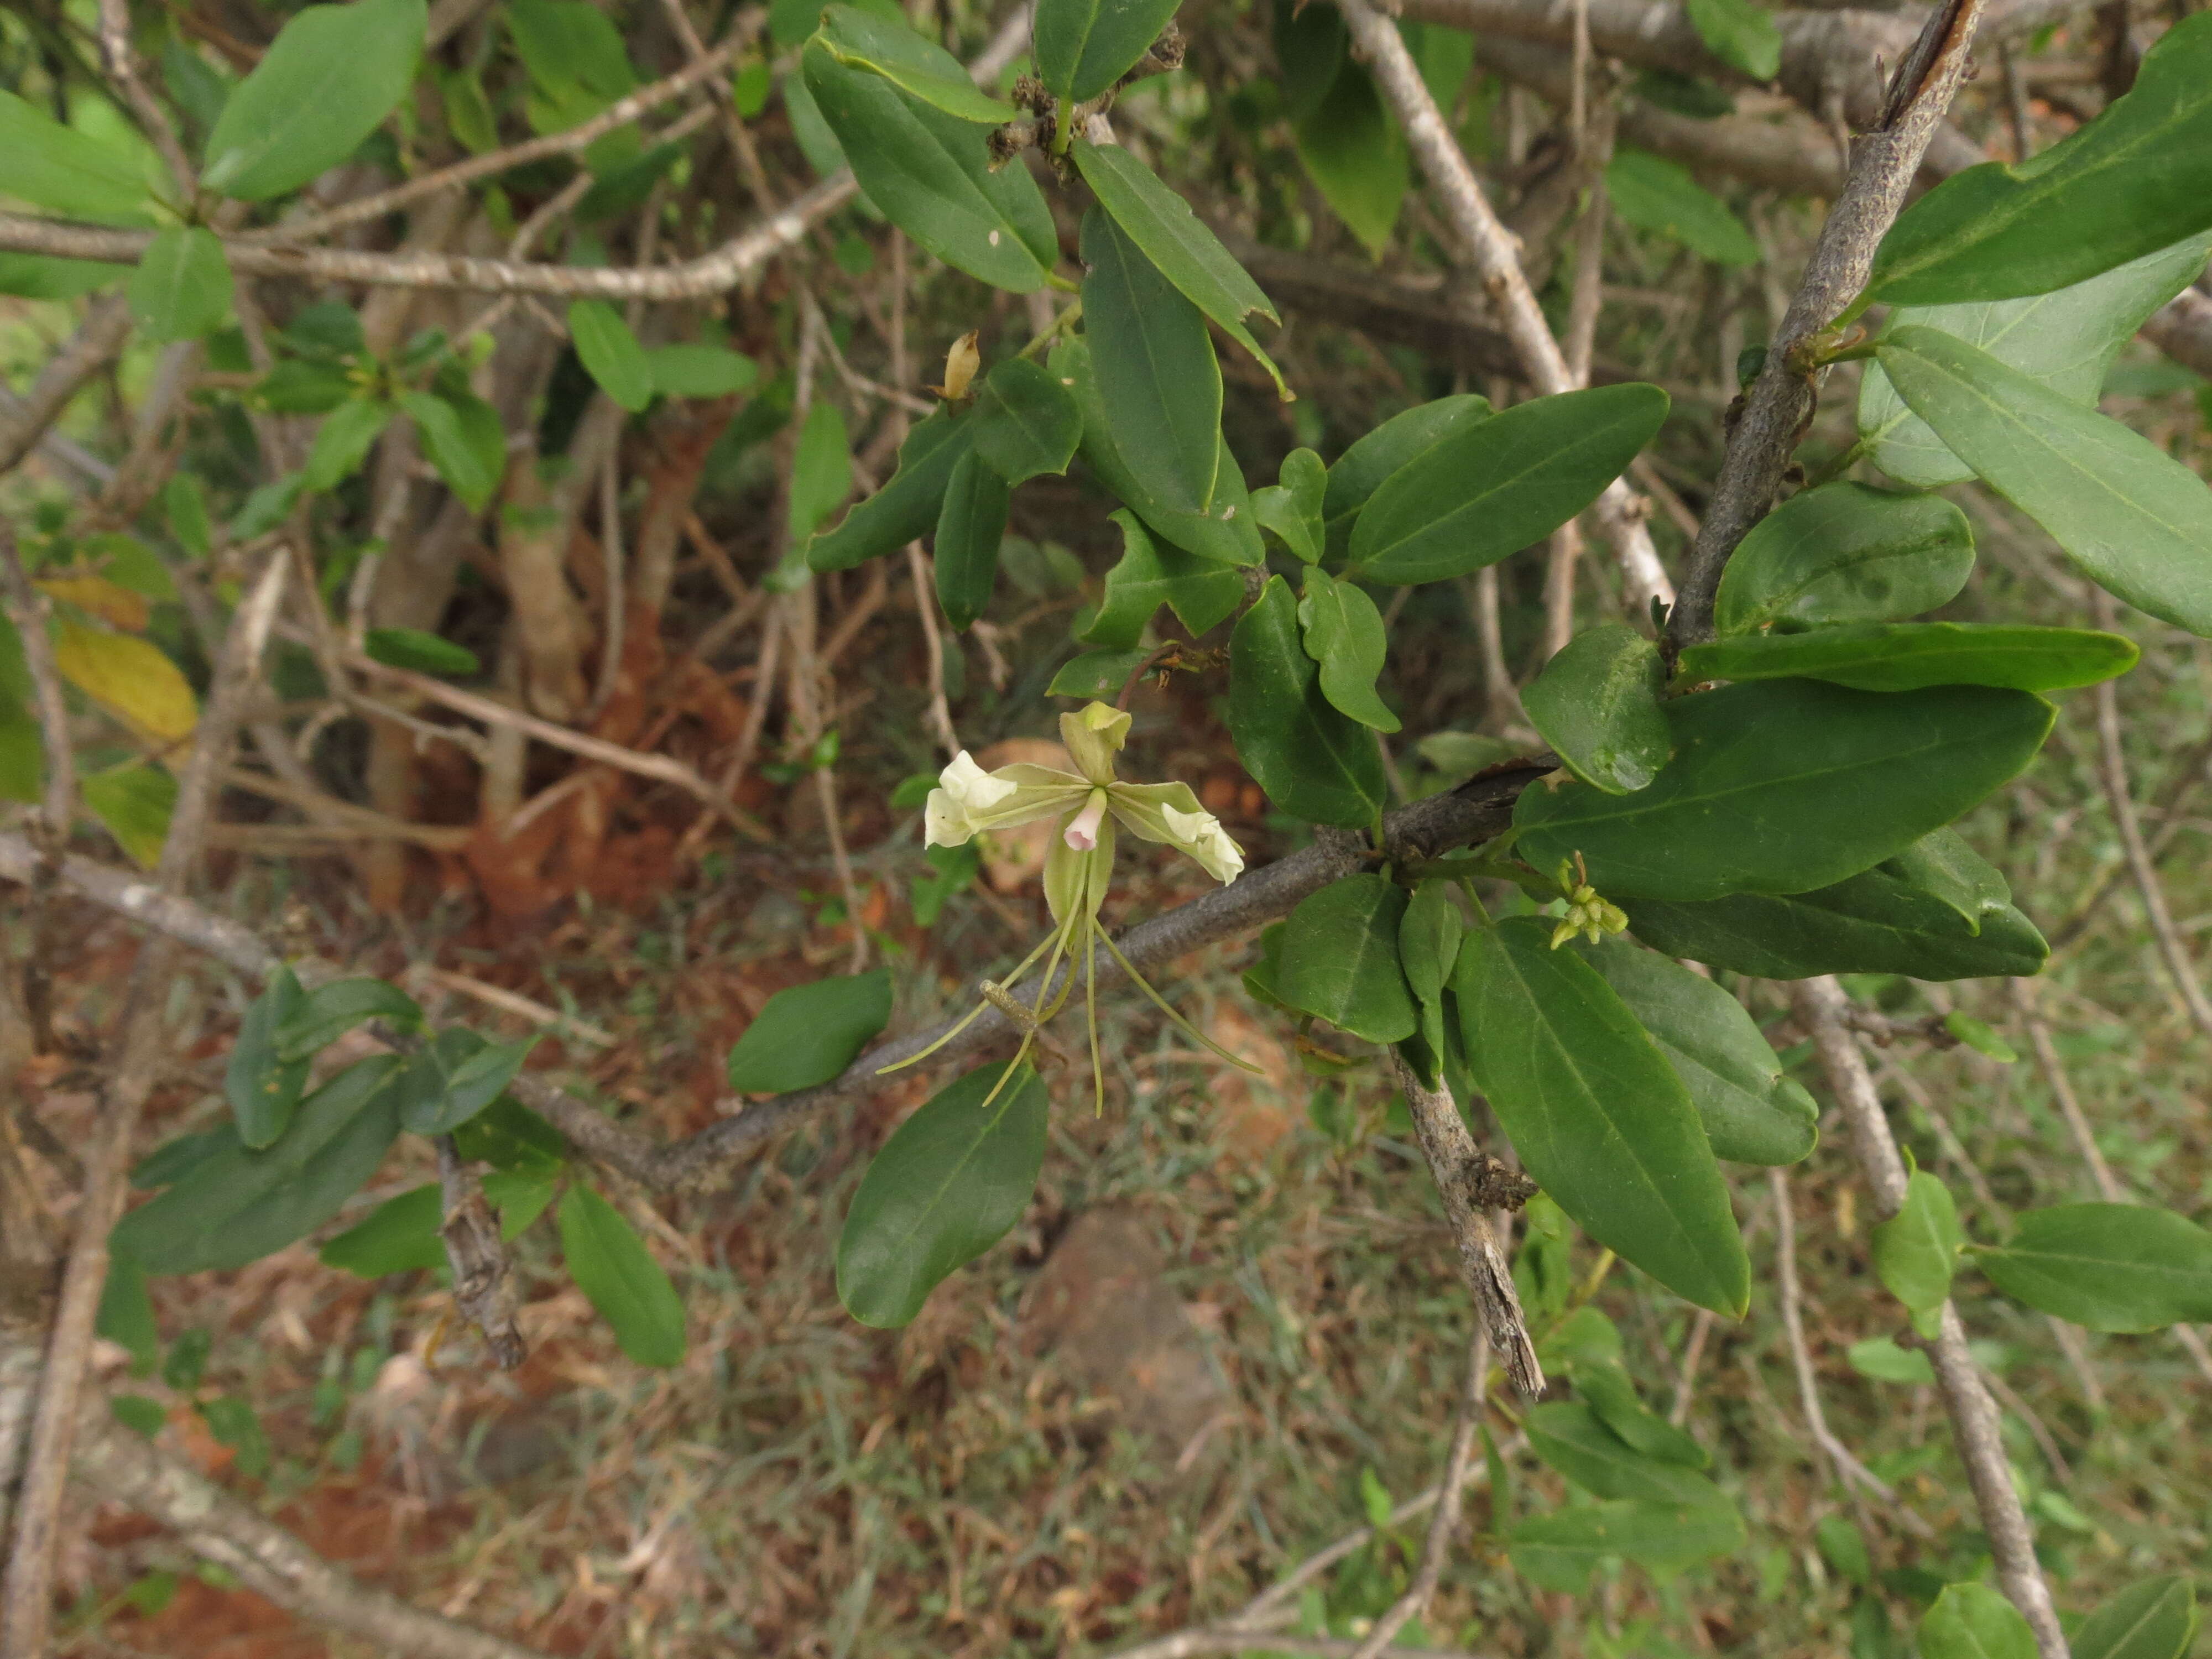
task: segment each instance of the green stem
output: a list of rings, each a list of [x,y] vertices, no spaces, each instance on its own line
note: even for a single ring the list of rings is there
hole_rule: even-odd
[[[1036,335],[1016,354],[1018,357],[1030,358],[1065,332],[1082,316],[1082,301],[1079,296],[1061,310],[1046,327]]]
[[[1862,435],[1844,451],[1822,465],[1808,477],[1805,487],[1807,490],[1818,488],[1841,477],[1872,452],[1874,440]]]

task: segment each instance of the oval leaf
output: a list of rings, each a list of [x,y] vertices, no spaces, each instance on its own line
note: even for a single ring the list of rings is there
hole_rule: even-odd
[[[1775,623],[1799,626],[1904,619],[1943,605],[1963,589],[1975,560],[1972,532],[1962,511],[1936,496],[1898,494],[1844,481],[1800,493],[1754,526],[1727,563],[1716,599],[1715,623],[1722,636],[1748,633]]]
[[[487,401],[466,393],[442,397],[425,392],[404,392],[398,402],[416,425],[425,452],[444,482],[473,513],[484,511],[503,479],[507,464],[506,434],[497,412]]]
[[[936,527],[933,547],[937,593],[947,619],[957,630],[966,630],[981,617],[988,607],[996,580],[1000,552],[1006,528],[1009,501],[1008,484],[977,453],[966,456],[954,468]]]
[[[1929,1314],[1947,1301],[1964,1237],[1953,1198],[1941,1182],[1925,1171],[1915,1171],[1909,1179],[1905,1200],[1898,1213],[1871,1229],[1873,1261],[1884,1286],[1914,1315]]]
[[[1408,905],[1406,893],[1381,875],[1346,877],[1307,896],[1292,912],[1279,950],[1274,987],[1281,1002],[1371,1042],[1389,1042],[1412,1036],[1417,1025],[1413,999],[1400,961],[1399,932]]]
[[[281,1061],[307,1059],[345,1033],[374,1019],[389,1020],[403,1030],[417,1029],[422,1022],[422,1012],[414,1000],[397,987],[379,979],[362,977],[338,981],[320,986],[301,1000],[283,1018],[274,1035],[273,1049]]]
[[[352,3],[309,6],[285,24],[252,72],[229,94],[207,143],[201,183],[236,199],[258,202],[292,191],[345,161],[396,106],[411,82],[425,36],[428,13],[424,0],[352,0]]]
[[[1554,655],[1522,695],[1529,720],[1577,777],[1608,793],[1624,793],[1647,787],[1669,757],[1672,738],[1661,698],[1666,676],[1657,647],[1624,623],[1607,623],[1583,631]]]
[[[1033,20],[1034,50],[1038,68],[1048,88],[1060,99],[1063,109],[1103,94],[1141,59],[1176,13],[1178,0],[1039,0]]]
[[[2179,1322],[2212,1320],[2212,1234],[2177,1214],[2146,1206],[2086,1202],[2032,1211],[2021,1217],[2018,1231],[2002,1248],[1978,1249],[1975,1262],[2005,1294],[2045,1313],[2095,1330],[2139,1333]]]
[[[128,280],[127,298],[131,314],[150,340],[170,342],[201,337],[220,326],[229,314],[234,283],[220,240],[210,231],[196,226],[167,228],[155,234]]]
[[[437,1269],[448,1264],[440,1231],[444,1219],[441,1189],[435,1182],[412,1189],[385,1202],[358,1224],[326,1242],[318,1255],[322,1264],[369,1279],[410,1271]]]
[[[852,5],[833,4],[823,11],[817,40],[842,65],[874,71],[909,94],[959,119],[995,126],[1018,118],[1015,106],[984,94],[956,58],[902,22]]]
[[[280,1048],[281,1032],[304,1006],[306,994],[290,968],[280,966],[270,975],[262,992],[246,1009],[225,1070],[225,1095],[232,1109],[240,1141],[246,1147],[259,1149],[273,1144],[289,1126],[307,1082],[308,1053],[288,1054]]]
[[[892,1008],[889,971],[879,969],[858,975],[829,977],[775,993],[732,1048],[728,1060],[728,1080],[732,1089],[743,1093],[775,1094],[812,1086],[835,1079],[888,1023]]]
[[[1418,405],[1390,418],[1355,441],[1328,471],[1322,505],[1328,552],[1340,557],[1348,550],[1352,526],[1359,511],[1389,478],[1449,436],[1491,416],[1493,410],[1486,399],[1472,394],[1458,394]]]
[[[836,1272],[839,1297],[855,1320],[881,1329],[910,1323],[938,1283],[994,1245],[1018,1220],[1033,1191],[1042,1161],[1048,1127],[1048,1100],[1043,1085],[1031,1068],[990,1065],[969,1073],[939,1092],[900,1126],[873,1159],[853,1201],[839,1242]]]
[[[1290,813],[1318,823],[1365,828],[1374,822],[1385,796],[1386,781],[1373,734],[1333,708],[1320,691],[1318,666],[1303,648],[1291,592],[1280,577],[1273,577],[1233,631],[1228,722],[1241,762],[1275,805]]]
[[[651,400],[654,390],[652,368],[640,343],[619,312],[604,300],[581,300],[570,302],[566,319],[578,356],[594,381],[623,408],[633,412],[643,410]]]
[[[375,661],[424,673],[449,676],[467,676],[477,673],[482,666],[475,653],[434,635],[410,629],[377,629],[365,631],[364,652]]]
[[[189,738],[197,724],[198,704],[189,683],[170,659],[149,641],[130,635],[105,633],[62,619],[53,624],[55,662],[62,677],[131,726],[166,744]]]
[[[806,550],[809,567],[817,571],[847,568],[892,551],[927,534],[938,520],[954,468],[971,452],[974,433],[973,421],[957,418],[951,410],[941,410],[913,428],[901,447],[896,472],[885,486],[854,507],[836,529],[816,535]]]
[[[578,1286],[611,1326],[623,1352],[636,1364],[666,1369],[682,1363],[688,1346],[683,1304],[668,1277],[630,1224],[599,1194],[580,1183],[571,1185],[561,1200],[556,1216],[563,1257]]]
[[[1587,859],[1589,882],[1607,895],[1706,901],[1742,892],[1794,893],[1828,885],[1867,869],[1958,817],[2028,764],[2049,729],[2055,710],[2039,697],[2020,691],[1964,685],[1882,696],[1802,679],[1742,684],[1676,700],[1668,706],[1675,755],[1649,788],[1617,797],[1575,783],[1525,791],[1516,807],[1521,854],[1541,870],[1580,854]]]
[[[3,194],[37,207],[73,218],[99,221],[136,218],[149,206],[147,185],[127,154],[58,122],[12,92],[0,91],[0,153],[8,158]]]
[[[1920,1623],[1917,1632],[1919,1659],[2037,1659],[2038,1646],[2025,1618],[2002,1595],[1978,1583],[1948,1585]]]
[[[1083,416],[1073,393],[1042,366],[1022,358],[1010,358],[996,365],[984,380],[972,418],[975,453],[1011,487],[1042,475],[1063,473],[1082,435]]]
[[[2133,642],[2118,635],[2090,630],[1991,623],[1869,623],[1819,629],[1808,632],[1742,636],[1683,650],[1680,672],[1690,679],[1756,680],[1806,677],[1871,691],[1904,691],[1948,684],[1979,684],[2041,692],[2090,684],[2125,673],[2140,655]]]
[[[2176,1574],[2145,1581],[2114,1595],[2081,1625],[2069,1639],[2073,1659],[2184,1659],[2196,1631],[2195,1591],[2189,1577]]]
[[[758,380],[758,367],[752,358],[726,348],[702,343],[678,343],[648,349],[645,354],[655,391],[665,396],[714,399],[750,390]]]
[[[1095,208],[1082,222],[1081,252],[1087,269],[1082,286],[1083,321],[1098,394],[1116,450],[1155,495],[1182,510],[1203,514],[1212,504],[1218,466],[1222,392],[1218,367],[1201,312],[1167,281],[1109,216]]]
[[[1628,225],[1673,239],[1706,258],[1731,267],[1755,264],[1762,256],[1756,239],[1728,206],[1694,180],[1687,168],[1644,150],[1624,145],[1617,149],[1605,173],[1607,200],[1613,212]],[[1740,0],[1720,0],[1723,3],[1737,3],[1772,26],[1765,12]],[[1700,0],[1692,0],[1692,15]]]
[[[1747,1298],[1749,1267],[1720,1171],[1689,1096],[1666,1060],[1616,993],[1579,956],[1550,948],[1550,921],[1517,916],[1469,935],[1453,977],[1469,1065],[1530,1176],[1585,1231],[1685,1298],[1731,1316],[1741,1314]]]
[[[1540,1403],[1529,1413],[1526,1423],[1531,1450],[1575,1483],[1601,1498],[1698,1507],[1723,1507],[1729,1502],[1712,1481],[1679,1462],[1663,1460],[1633,1447],[1610,1428],[1586,1401]]]

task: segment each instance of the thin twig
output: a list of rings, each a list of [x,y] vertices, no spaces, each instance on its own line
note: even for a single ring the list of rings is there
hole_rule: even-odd
[[[51,602],[32,585],[21,563],[12,525],[0,519],[0,611],[14,626],[30,680],[45,767],[40,812],[52,856],[58,859],[65,849],[73,824],[76,790],[74,756],[61,678],[47,629]]]
[[[521,1365],[527,1352],[515,1320],[520,1297],[501,1235],[500,1224],[475,1178],[465,1170],[451,1134],[435,1137],[443,1214],[439,1233],[453,1276],[454,1302],[464,1317],[481,1333],[495,1364],[504,1370]]]
[[[71,339],[50,356],[27,392],[0,405],[0,475],[11,471],[47,434],[50,428],[81,389],[118,357],[135,325],[126,301],[120,295],[94,300]]]
[[[179,204],[191,203],[197,191],[197,174],[166,112],[151,95],[139,75],[131,41],[131,22],[128,0],[99,0],[99,37],[105,69],[109,78],[122,90],[133,114],[161,157],[175,186]]]

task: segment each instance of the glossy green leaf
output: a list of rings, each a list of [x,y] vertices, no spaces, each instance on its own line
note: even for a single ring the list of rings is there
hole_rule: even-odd
[[[1673,739],[1661,699],[1667,676],[1656,646],[1625,623],[1604,623],[1579,634],[1550,659],[1522,696],[1530,721],[1577,778],[1608,793],[1624,793],[1647,787],[1669,757]]]
[[[453,1131],[456,1150],[462,1158],[490,1164],[495,1170],[546,1179],[560,1172],[567,1162],[567,1141],[545,1118],[503,1093],[482,1111]]]
[[[654,381],[651,362],[619,311],[601,299],[571,301],[566,318],[577,356],[593,380],[622,407],[633,412],[644,410],[653,396]]]
[[[446,1267],[447,1261],[440,1231],[444,1218],[441,1188],[435,1182],[413,1188],[385,1202],[361,1222],[325,1243],[318,1255],[325,1265],[367,1278]]]
[[[471,676],[481,672],[481,664],[475,653],[431,634],[411,629],[367,629],[364,640],[365,653],[375,661],[421,672],[453,677]]]
[[[667,1275],[628,1221],[599,1194],[580,1182],[571,1184],[561,1200],[556,1216],[562,1254],[570,1275],[612,1329],[624,1354],[641,1365],[671,1368],[683,1362],[688,1346],[684,1306]]]
[[[312,493],[326,493],[357,471],[392,416],[393,405],[380,398],[356,398],[342,404],[320,423],[307,463],[302,471],[302,488]]]
[[[852,451],[848,432],[841,410],[829,399],[817,399],[808,410],[793,448],[788,505],[788,533],[793,547],[805,545],[817,526],[849,495],[853,479]]]
[[[1228,565],[1251,566],[1263,562],[1266,550],[1241,472],[1224,439],[1217,436],[1212,505],[1203,512],[1176,507],[1133,470],[1119,448],[1094,375],[1090,342],[1079,338],[1065,341],[1051,353],[1049,370],[1074,393],[1084,416],[1083,456],[1110,492],[1137,514],[1159,538],[1200,558]]]
[[[2081,686],[2114,678],[2132,667],[2140,653],[2133,642],[2119,635],[2099,631],[2000,623],[1867,623],[1823,628],[1803,633],[1743,635],[1683,650],[1680,669],[1688,678],[1744,681],[1798,678],[1814,678],[1871,691],[1907,691],[1937,685],[1976,684],[2044,691]]]
[[[2076,283],[2212,227],[2212,19],[2199,15],[2175,25],[2144,55],[2133,89],[2077,131],[2023,163],[1985,163],[1948,179],[1900,215],[1878,248],[1867,295],[1899,305],[2002,300],[2043,293]]]
[[[1879,360],[1905,403],[1991,488],[2041,525],[2087,575],[2129,603],[2199,635],[2212,635],[2212,563],[2203,554],[2212,544],[2212,491],[2195,472],[2127,428],[2077,404],[1972,345],[1924,326],[1889,332],[1878,346]]]
[[[1253,510],[1261,526],[1277,538],[1298,561],[1310,565],[1318,562],[1326,549],[1326,528],[1323,512],[1328,472],[1316,453],[1304,447],[1291,451],[1280,465],[1279,483],[1252,493]]]
[[[1687,0],[1686,9],[1690,21],[1705,46],[1714,55],[1756,82],[1772,82],[1779,73],[1782,37],[1771,14],[1752,0]]]
[[[149,205],[149,191],[131,157],[124,150],[61,125],[13,92],[0,91],[0,155],[7,157],[5,174],[0,177],[0,194],[58,215],[82,220],[126,220],[138,217]]]
[[[178,793],[177,781],[171,774],[156,767],[131,765],[115,771],[83,775],[78,788],[84,804],[135,862],[149,871],[157,866],[167,837]]]
[[[485,400],[466,392],[441,396],[422,392],[404,392],[398,402],[415,424],[424,451],[441,478],[471,512],[482,513],[488,507],[504,479],[507,463],[506,433],[496,410]]]
[[[1039,0],[1033,19],[1033,43],[1039,74],[1064,108],[1101,94],[1138,64],[1175,15],[1177,0]]]
[[[2021,1613],[1998,1592],[1978,1583],[1967,1583],[1948,1585],[1922,1620],[1917,1634],[1919,1659],[2035,1659],[2039,1650],[2032,1630]]]
[[[1014,120],[1019,113],[1013,106],[984,94],[956,57],[904,24],[853,5],[832,4],[823,11],[817,40],[842,65],[875,72],[918,99],[963,121],[994,125]]]
[[[275,1031],[273,1045],[279,1060],[290,1061],[308,1058],[347,1032],[371,1020],[386,1020],[402,1030],[417,1029],[424,1018],[417,1003],[398,987],[380,979],[361,977],[331,981],[307,993]]]
[[[857,975],[830,976],[775,993],[730,1051],[727,1073],[730,1086],[741,1093],[776,1094],[813,1086],[836,1078],[887,1024],[892,1009],[889,971],[879,969]]]
[[[2010,903],[2012,890],[2002,872],[1979,856],[1954,828],[1937,830],[1879,867],[1887,873],[1949,906],[1976,932],[1984,920],[2003,911]]]
[[[1729,990],[1662,956],[1619,942],[1574,946],[1616,992],[1668,1060],[1690,1096],[1716,1157],[1762,1166],[1794,1164],[1810,1153],[1817,1139],[1818,1107],[1803,1088],[1790,1078],[1756,1024]]]
[[[1627,225],[1673,239],[1706,258],[1730,267],[1757,264],[1762,253],[1751,233],[1724,203],[1698,185],[1686,167],[1644,150],[1622,145],[1606,168],[1607,197],[1613,211]],[[1737,4],[1746,0],[1692,0],[1692,13],[1699,3]]]
[[[1575,782],[1524,792],[1516,807],[1519,852],[1541,870],[1581,853],[1591,883],[1607,896],[1708,901],[1741,892],[1796,893],[1837,883],[1902,851],[1921,836],[1957,817],[2029,763],[2051,725],[2052,706],[2028,692],[1957,685],[1885,696],[1802,679],[1745,684],[1674,700],[1668,707],[1675,756],[1647,789],[1616,797]]]
[[[2100,1331],[2140,1332],[2181,1322],[2212,1320],[2212,1234],[2177,1214],[2150,1206],[2112,1203],[2081,1203],[2030,1211],[2021,1217],[2017,1231],[2003,1247],[1976,1250],[1975,1263],[2006,1294],[2040,1311]]]
[[[1397,954],[1407,985],[1418,1003],[1439,1003],[1456,962],[1466,929],[1462,915],[1450,898],[1451,883],[1438,879],[1422,881],[1410,897],[1399,926]]]
[[[845,153],[839,138],[823,118],[813,94],[809,89],[802,68],[786,75],[779,83],[793,137],[817,176],[827,179],[847,167]]]
[[[1012,487],[1039,476],[1064,473],[1082,435],[1084,416],[1073,392],[1043,366],[1023,358],[1008,358],[992,368],[976,396],[972,436],[975,454]]]
[[[1117,145],[1100,146],[1078,137],[1072,148],[1078,167],[1106,213],[1159,273],[1267,370],[1285,401],[1291,396],[1279,369],[1250,334],[1244,319],[1255,313],[1279,324],[1280,316],[1249,273],[1234,259],[1211,229],[1196,217],[1185,198],[1170,187],[1126,149]]]
[[[1893,1296],[1914,1314],[1927,1314],[1946,1302],[1965,1238],[1950,1193],[1936,1177],[1923,1170],[1910,1176],[1904,1204],[1896,1215],[1874,1226],[1871,1234],[1872,1257],[1879,1278]]]
[[[1319,690],[1319,668],[1304,649],[1297,617],[1297,604],[1283,578],[1272,576],[1233,632],[1228,722],[1241,762],[1279,808],[1313,822],[1363,828],[1373,823],[1385,798],[1386,781],[1374,735],[1333,708]]]
[[[1933,1367],[1926,1353],[1917,1349],[1905,1349],[1889,1338],[1875,1338],[1851,1344],[1846,1352],[1847,1359],[1856,1371],[1874,1380],[1901,1384],[1931,1385],[1935,1380]]]
[[[895,550],[927,533],[937,522],[954,468],[972,450],[973,424],[942,409],[915,426],[901,446],[897,470],[886,485],[854,507],[836,528],[816,535],[807,547],[807,563],[817,571],[847,568]]]
[[[201,337],[220,326],[229,315],[234,283],[220,240],[209,230],[197,226],[167,228],[155,234],[128,280],[127,298],[132,315],[148,337],[159,343]]]
[[[1136,647],[1160,605],[1166,604],[1193,637],[1203,635],[1231,615],[1243,596],[1243,579],[1239,570],[1202,559],[1157,542],[1133,514],[1123,507],[1109,516],[1121,529],[1124,547],[1121,559],[1105,577],[1103,599],[1097,615],[1080,637],[1087,643],[1124,651]]]
[[[838,1247],[836,1273],[839,1297],[855,1320],[881,1329],[910,1323],[939,1282],[992,1247],[1019,1218],[1035,1188],[1045,1150],[1049,1107],[1043,1084],[1026,1064],[1006,1078],[1006,1066],[994,1063],[970,1072],[938,1093],[896,1129],[872,1162],[848,1211]]]
[[[2197,1628],[2195,1587],[2185,1574],[2172,1574],[2144,1581],[2112,1596],[2072,1633],[2069,1643],[2073,1659],[2185,1659]]]
[[[1727,1500],[1710,1480],[1679,1462],[1663,1460],[1636,1448],[1613,1431],[1587,1401],[1539,1404],[1528,1414],[1525,1423],[1531,1450],[1575,1483],[1601,1498],[1698,1508],[1726,1506]]]
[[[1355,441],[1328,471],[1322,507],[1328,553],[1340,557],[1348,549],[1355,517],[1385,481],[1443,440],[1492,415],[1488,400],[1472,394],[1458,394],[1414,406],[1390,418]]]
[[[96,1319],[95,1332],[101,1338],[122,1346],[132,1356],[131,1374],[141,1376],[150,1374],[159,1358],[161,1343],[157,1317],[150,1298],[144,1267],[128,1255],[112,1255],[110,1259]]]
[[[1086,272],[1082,286],[1084,327],[1100,401],[1115,449],[1153,495],[1183,511],[1203,513],[1212,504],[1223,396],[1219,370],[1202,313],[1171,285],[1108,215],[1095,209],[1083,221],[1081,246]]]
[[[235,199],[260,202],[296,189],[347,160],[395,107],[409,89],[424,42],[427,18],[425,0],[352,0],[352,3],[310,6],[290,17],[253,69],[229,94],[206,144],[201,183]]]
[[[1572,1374],[1576,1391],[1604,1427],[1636,1453],[1661,1463],[1693,1470],[1704,1470],[1711,1465],[1711,1455],[1690,1435],[1644,1407],[1624,1368],[1616,1364],[1577,1364]]]
[[[646,349],[645,355],[654,390],[661,395],[696,398],[717,398],[750,390],[758,381],[758,366],[752,358],[722,347],[702,343],[679,343]]]
[[[928,252],[980,280],[1018,294],[1036,290],[1057,257],[1057,239],[1048,207],[1026,167],[1010,165],[994,173],[983,130],[913,97],[877,74],[846,68],[817,43],[802,53],[803,81],[824,122],[834,131],[861,190],[874,206]]]
[[[1368,579],[1395,584],[1425,582],[1466,574],[1540,540],[1590,504],[1658,432],[1669,407],[1667,395],[1656,386],[1631,383],[1535,398],[1451,433],[1389,477],[1363,507],[1352,529],[1348,552],[1353,566]]]
[[[1751,632],[1773,623],[1795,627],[1903,619],[1945,605],[1963,588],[1973,566],[1972,530],[1960,508],[1938,496],[1897,494],[1846,481],[1802,492],[1760,521],[1741,544],[1724,571],[1715,604],[1715,626],[1723,636]]]
[[[2212,234],[2199,234],[2081,283],[2028,298],[1947,306],[1899,307],[1889,315],[1887,329],[1925,325],[1966,340],[2082,407],[2095,407],[2109,367],[2148,318],[2197,278],[2212,256]],[[1904,403],[1877,362],[1864,368],[1856,415],[1858,430],[1874,463],[1901,483],[1925,489],[1965,481],[1974,475]]]
[[[1748,1266],[1721,1174],[1691,1098],[1666,1059],[1613,988],[1581,957],[1550,947],[1551,921],[1517,916],[1468,936],[1453,980],[1470,1067],[1528,1170],[1555,1203],[1594,1237],[1680,1296],[1720,1313],[1740,1315],[1748,1295]]]
[[[301,1102],[289,1127],[273,1144],[258,1152],[234,1143],[203,1158],[156,1198],[125,1216],[112,1236],[112,1248],[143,1263],[150,1273],[230,1271],[284,1247],[323,1224],[371,1177],[399,1131],[393,1084],[401,1064],[396,1056],[380,1055],[357,1062]]]
[[[1388,639],[1382,616],[1371,598],[1353,582],[1337,580],[1316,567],[1308,568],[1298,611],[1305,651],[1319,665],[1318,688],[1332,707],[1361,724],[1384,733],[1400,731],[1402,723],[1379,696],[1376,682],[1386,663]]]
[[[1355,1036],[1376,1042],[1397,1042],[1413,1035],[1417,1024],[1413,998],[1400,962],[1399,932],[1408,905],[1405,892],[1378,874],[1346,877],[1309,896],[1293,910],[1280,946],[1276,992],[1288,1006],[1320,1017]]]
[[[1385,108],[1368,70],[1356,63],[1346,60],[1312,112],[1294,119],[1292,131],[1298,160],[1329,207],[1375,258],[1380,260],[1389,246],[1410,184],[1410,161],[1404,138]],[[1309,14],[1331,21],[1340,33],[1343,24],[1328,13],[1311,9]]]
[[[288,1061],[278,1051],[278,1035],[303,1006],[306,994],[290,968],[280,966],[269,976],[264,990],[246,1009],[226,1067],[225,1091],[242,1144],[248,1148],[265,1148],[281,1137],[290,1123],[303,1091],[308,1070],[305,1056]]]
[[[1712,1557],[1734,1553],[1743,1547],[1746,1531],[1734,1505],[1659,1505],[1624,1499],[1573,1507],[1518,1522],[1509,1534],[1509,1554],[1516,1571],[1540,1588],[1571,1593],[1587,1590],[1592,1571],[1608,1558],[1624,1557],[1656,1571],[1676,1571]]]
[[[933,543],[937,594],[946,617],[955,629],[963,631],[973,625],[988,607],[996,580],[1000,550],[1006,528],[1010,490],[1006,481],[975,453],[970,453],[954,467],[937,524]]]

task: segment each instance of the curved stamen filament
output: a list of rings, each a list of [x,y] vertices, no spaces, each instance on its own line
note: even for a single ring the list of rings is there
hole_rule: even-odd
[[[1103,943],[1127,975],[1177,1028],[1221,1059],[1252,1074],[1265,1075],[1261,1067],[1230,1052],[1204,1035],[1170,1006],[1120,951],[1113,939],[1094,919],[1091,927],[1097,939]]]

